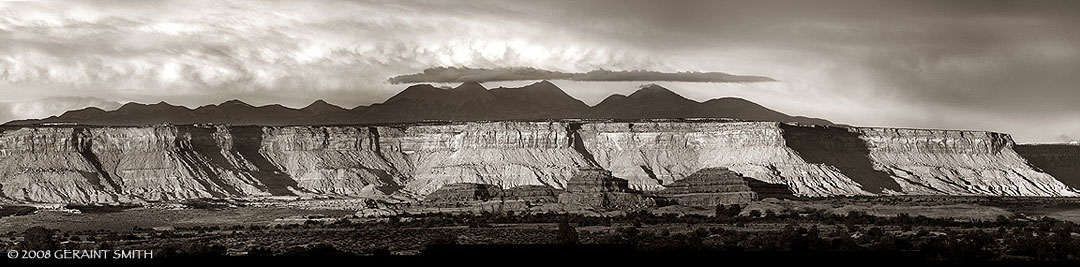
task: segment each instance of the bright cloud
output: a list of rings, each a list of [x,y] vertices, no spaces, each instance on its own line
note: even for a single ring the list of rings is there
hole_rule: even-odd
[[[527,67],[563,72],[585,72],[593,69],[718,72],[768,76],[781,82],[761,84],[672,84],[697,100],[725,96],[741,96],[788,113],[826,118],[840,123],[889,126],[986,129],[1015,133],[1019,141],[1054,141],[1080,134],[1075,114],[1080,114],[1080,72],[1080,16],[1080,4],[1070,1],[1057,2],[845,1],[701,1],[595,0],[510,1],[492,0],[456,1],[399,0],[335,1],[203,1],[58,1],[0,2],[0,102],[27,103],[58,97],[97,97],[114,101],[168,102],[196,106],[238,98],[254,103],[280,103],[297,107],[322,98],[346,107],[381,102],[402,88],[385,82],[387,78],[441,66],[482,68]],[[621,83],[574,83],[564,85],[572,94],[596,98],[624,90]],[[30,109],[13,110],[8,104],[8,118],[60,113]]]

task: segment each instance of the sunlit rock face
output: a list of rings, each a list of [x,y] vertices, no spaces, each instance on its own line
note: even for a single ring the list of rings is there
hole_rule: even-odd
[[[1035,169],[1013,149],[1015,145],[1011,137],[1006,134],[977,131],[958,131],[878,128],[861,128],[853,130],[865,141],[873,167],[881,172],[879,179],[883,181],[892,180],[895,184],[884,185],[884,192],[890,194],[1008,195],[1013,196],[1077,196],[1076,191],[1049,174]]]
[[[1013,142],[1007,134],[967,131],[802,126],[768,122],[642,122],[638,123],[592,123],[582,125],[579,133],[587,150],[600,166],[611,171],[614,176],[629,179],[631,187],[646,190],[657,190],[702,168],[723,167],[767,183],[786,184],[798,195],[809,196],[903,194],[1045,196],[1075,196],[1078,192],[1049,175],[1034,169],[1013,150]]]
[[[24,129],[5,129],[0,136],[0,189],[4,197],[13,199],[32,200],[46,202],[108,202],[117,201],[117,189],[111,180],[107,180],[101,176],[103,170],[89,161],[82,152],[90,150],[88,144],[75,128],[26,128]]]
[[[101,203],[147,200],[151,201],[211,197],[221,197],[245,194],[258,195],[259,191],[245,176],[230,173],[208,162],[208,158],[191,150],[204,140],[193,140],[189,135],[179,136],[176,127],[149,127],[143,128],[29,128],[3,131],[0,141],[3,147],[0,153],[0,177],[4,195],[12,199],[42,202]]]
[[[669,202],[687,206],[712,207],[723,204],[745,204],[755,200],[766,198],[790,198],[794,195],[785,185],[766,183],[755,179],[744,177],[734,172],[724,168],[707,168],[698,171],[684,178],[667,185],[665,189],[659,191],[655,194]]]
[[[567,124],[552,122],[478,122],[474,123],[410,126],[397,128],[380,126],[380,143],[385,153],[404,158],[409,168],[402,194],[418,196],[426,195],[447,184],[456,183],[473,183],[494,185],[504,188],[528,185],[543,185],[561,189],[578,168],[594,166],[582,153],[574,149],[572,142],[573,136]]]
[[[566,192],[558,195],[559,203],[604,209],[640,209],[655,206],[655,200],[646,197],[641,194],[630,189],[627,181],[613,176],[610,171],[593,168],[579,170],[568,182]]]
[[[785,133],[779,123],[761,122],[706,122],[696,123],[674,122],[643,122],[639,123],[599,123],[582,125],[581,132],[585,147],[602,167],[612,171],[613,175],[630,181],[631,187],[644,190],[658,190],[703,168],[724,167],[748,176],[771,183],[786,184],[801,195],[852,195],[869,194],[854,181],[843,174],[834,166],[809,162],[787,144]]]
[[[175,200],[180,199],[315,194],[357,196],[375,196],[383,193],[378,189],[395,188],[401,176],[393,168],[393,160],[382,159],[375,150],[367,128],[251,127],[228,128],[224,127],[165,126],[161,127],[59,128],[26,128],[4,131],[0,136],[0,181],[4,197],[15,200],[38,202],[79,203],[106,203]]]
[[[1076,196],[1077,192],[1051,175],[1071,172],[1069,153],[1029,151],[1021,158],[1008,135],[988,132],[876,128],[816,127],[767,122],[700,121],[645,121],[641,122],[485,122],[352,126],[238,127],[214,126],[95,127],[68,126],[0,128],[0,197],[14,201],[64,203],[119,203],[201,198],[328,195],[354,197],[396,197],[419,199],[450,183],[486,184],[505,189],[523,186],[562,189],[579,168],[597,168],[610,171],[613,176],[627,180],[629,188],[655,192],[704,168],[722,167],[762,182],[787,185],[797,196],[920,194],[949,195]],[[1032,164],[1050,166],[1033,168]]]
[[[405,183],[403,171],[408,171],[408,162],[399,153],[383,153],[379,145],[379,129],[366,127],[255,127],[253,128],[232,129],[232,136],[239,138],[250,146],[232,149],[238,153],[251,155],[256,168],[262,171],[260,181],[272,190],[284,191],[291,188],[300,189],[298,193],[309,193],[354,196],[367,196],[391,194],[400,188]]]

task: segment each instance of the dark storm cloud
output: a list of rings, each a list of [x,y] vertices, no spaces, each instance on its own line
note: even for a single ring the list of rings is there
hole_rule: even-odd
[[[1060,141],[1060,136],[1080,137],[1080,87],[1080,1],[708,1],[592,0],[507,1],[503,0],[446,1],[409,0],[389,1],[96,1],[0,2],[0,94],[6,103],[69,95],[107,95],[118,101],[135,100],[150,102],[182,99],[193,106],[253,95],[270,102],[306,104],[317,98],[332,98],[347,106],[379,102],[402,89],[385,78],[435,66],[466,66],[485,69],[527,67],[564,74],[583,73],[599,69],[744,73],[774,78],[780,82],[735,84],[725,83],[680,84],[677,88],[699,99],[737,95],[789,113],[827,118],[844,124],[919,127],[985,129],[1014,133],[1019,141]],[[610,87],[599,83],[571,83],[570,94]]]
[[[435,82],[435,83],[508,81],[537,80],[605,81],[610,82],[635,81],[660,81],[734,83],[769,82],[775,80],[771,78],[758,76],[743,76],[717,72],[683,72],[669,73],[643,70],[631,71],[594,70],[586,73],[570,73],[544,70],[526,67],[489,69],[477,68],[438,67],[426,69],[421,73],[403,75],[390,78],[389,82],[393,84]]]

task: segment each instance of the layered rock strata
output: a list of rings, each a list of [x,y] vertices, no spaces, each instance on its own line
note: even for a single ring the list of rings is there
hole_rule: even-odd
[[[629,179],[631,187],[646,190],[657,190],[700,169],[714,167],[725,167],[746,176],[769,183],[786,184],[799,196],[864,195],[996,195],[1019,196],[1076,196],[1078,192],[1045,173],[1034,169],[1013,150],[1014,143],[1009,135],[991,132],[879,128],[819,127],[766,122],[640,122],[636,123],[584,123],[579,132],[586,150],[597,163],[617,176]]]
[[[424,197],[424,203],[440,206],[466,204],[488,201],[524,201],[532,203],[544,203],[557,201],[557,190],[549,186],[535,185],[518,186],[506,189],[493,185],[470,183],[456,183],[444,186]]]
[[[492,199],[501,190],[492,185],[479,184],[473,183],[457,183],[447,185],[427,195],[423,201],[436,204],[447,204],[464,203],[478,201],[487,201]]]
[[[524,201],[532,203],[546,203],[557,202],[557,197],[561,190],[558,190],[549,186],[539,185],[525,185],[499,191],[495,198],[500,200],[511,201]]]
[[[558,198],[560,203],[606,209],[640,209],[655,206],[655,201],[629,188],[628,181],[611,176],[611,172],[603,169],[582,169],[571,178],[565,193],[560,194]]]
[[[383,154],[406,160],[399,166],[410,171],[404,175],[410,181],[401,189],[401,193],[419,198],[447,184],[456,183],[474,183],[495,185],[501,188],[509,188],[527,185],[542,185],[562,189],[577,168],[596,166],[584,154],[574,147],[572,129],[565,123],[547,122],[471,122],[469,123],[417,125],[393,127],[379,127],[379,143]]]
[[[610,192],[617,192],[622,193],[631,192],[628,186],[628,180],[617,178],[612,176],[610,171],[597,168],[593,169],[580,169],[567,183],[566,191],[569,193],[587,193]]]
[[[668,202],[688,206],[713,207],[722,204],[743,204],[766,197],[793,197],[791,191],[784,185],[766,183],[750,178],[743,177],[737,173],[724,168],[705,168],[667,186],[656,194]]]
[[[1076,196],[1078,192],[1050,174],[1071,178],[1070,153],[1025,153],[1029,160],[1019,156],[1009,135],[989,132],[877,128],[817,127],[764,122],[666,120],[629,122],[590,121],[538,122],[485,122],[355,126],[234,127],[216,126],[102,127],[65,126],[0,128],[0,198],[20,202],[83,203],[128,203],[196,198],[323,195],[378,198],[390,196],[419,199],[451,183],[487,184],[504,190],[525,185],[564,190],[578,168],[597,168],[610,171],[613,176],[627,179],[627,188],[656,192],[704,168],[722,167],[766,183],[787,185],[798,196],[873,195]],[[599,184],[609,190],[623,187]]]

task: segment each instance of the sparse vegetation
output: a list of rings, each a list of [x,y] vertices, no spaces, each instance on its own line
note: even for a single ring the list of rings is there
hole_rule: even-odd
[[[17,216],[30,214],[37,210],[36,208],[28,206],[3,205],[0,209],[0,217],[11,216]]]
[[[487,211],[448,213],[425,212],[378,218],[359,218],[349,212],[284,210],[276,209],[239,212],[237,208],[204,206],[214,210],[192,209],[168,212],[204,216],[223,214],[242,220],[232,224],[210,223],[224,221],[219,219],[188,225],[178,224],[167,227],[131,226],[107,229],[51,229],[39,227],[0,234],[0,249],[38,248],[75,249],[152,249],[158,257],[196,257],[229,255],[276,256],[323,255],[330,256],[412,254],[425,253],[430,246],[459,247],[488,244],[571,246],[574,250],[594,249],[588,246],[612,246],[638,253],[698,253],[732,255],[761,252],[807,255],[835,255],[830,253],[901,253],[904,258],[934,260],[1080,260],[1080,227],[1076,223],[1044,216],[1017,215],[971,218],[934,218],[921,214],[902,213],[883,216],[856,209],[844,213],[811,205],[782,209],[765,209],[743,205],[721,205],[698,213],[673,214],[644,211],[613,213],[608,216],[546,212],[495,212]],[[131,213],[144,218],[155,211],[141,210],[61,216],[98,216],[115,220]],[[876,200],[851,198],[832,200],[845,204]],[[254,223],[246,218],[262,218],[262,222]],[[1044,205],[1035,200],[1030,206]]]
[[[349,255],[376,255],[421,253],[429,245],[516,244],[549,244],[624,245],[641,252],[700,252],[733,253],[745,251],[767,251],[791,253],[820,252],[903,252],[930,260],[1080,260],[1080,228],[1075,223],[1047,218],[1036,220],[1002,217],[991,220],[962,221],[903,215],[892,217],[879,217],[856,211],[841,215],[818,209],[799,212],[764,213],[758,216],[739,216],[740,206],[719,206],[717,216],[679,216],[632,212],[624,216],[604,217],[549,213],[531,214],[527,213],[509,214],[486,213],[468,214],[412,214],[381,220],[342,219],[332,223],[309,223],[315,221],[266,227],[257,225],[226,227],[209,226],[179,227],[167,230],[136,228],[126,232],[103,231],[62,232],[43,228],[32,228],[22,233],[9,233],[5,236],[22,236],[23,242],[7,245],[23,248],[53,248],[69,246],[152,248],[167,257],[220,256],[238,252],[248,256]]]

